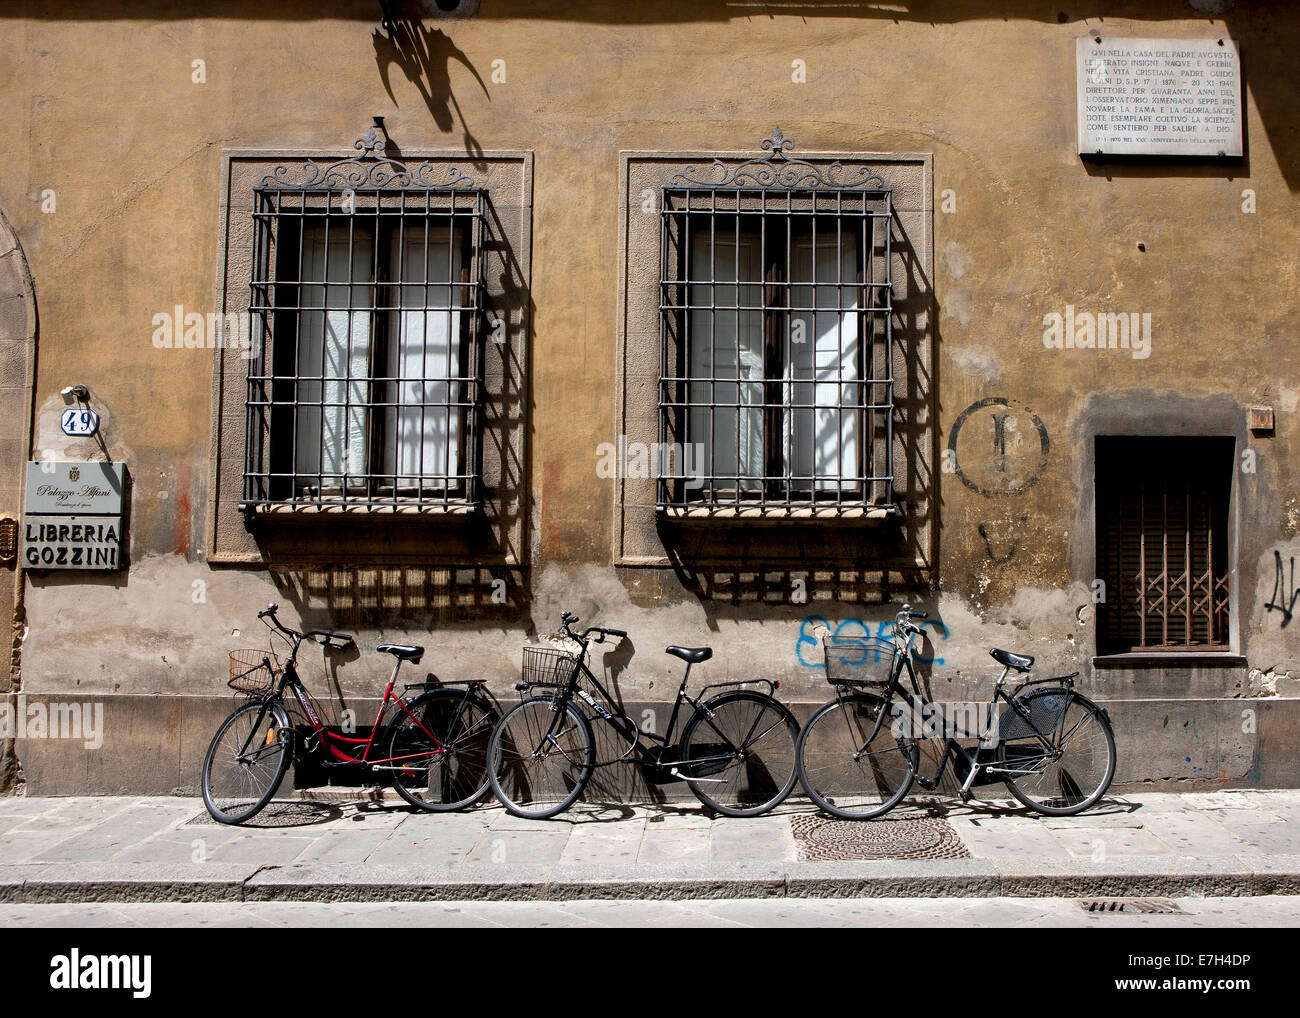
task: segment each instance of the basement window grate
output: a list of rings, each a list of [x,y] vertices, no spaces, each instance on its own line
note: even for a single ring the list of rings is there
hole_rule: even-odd
[[[1228,522],[1235,442],[1231,437],[1161,438],[1105,436],[1096,438],[1096,482],[1097,564],[1105,595],[1098,607],[1098,652],[1227,651],[1230,619],[1230,584]]]

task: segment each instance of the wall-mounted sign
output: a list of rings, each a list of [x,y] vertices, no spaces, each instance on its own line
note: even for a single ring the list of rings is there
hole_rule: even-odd
[[[97,432],[100,421],[98,413],[90,407],[70,407],[62,411],[60,418],[61,429],[65,435],[74,436],[92,436]]]
[[[1078,150],[1080,154],[1235,157],[1243,156],[1240,55],[1231,38],[1179,39],[1097,38],[1091,35],[1076,40]]]
[[[100,462],[30,462],[27,467],[24,508],[22,564],[27,568],[114,570],[121,568],[122,523],[125,465]]]

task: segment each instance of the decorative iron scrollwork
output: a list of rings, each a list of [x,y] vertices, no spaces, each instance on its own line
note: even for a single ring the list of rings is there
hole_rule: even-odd
[[[291,190],[309,190],[448,189],[475,188],[475,181],[457,167],[441,163],[426,161],[412,167],[403,162],[375,153],[386,141],[372,125],[353,145],[362,155],[339,160],[324,167],[310,159],[295,167],[301,177],[300,181],[289,179],[294,170],[282,164],[261,179],[261,187]]]
[[[672,176],[669,187],[729,187],[769,189],[844,189],[862,190],[885,189],[885,181],[863,164],[847,170],[840,161],[819,165],[800,159],[791,159],[784,154],[795,147],[793,140],[785,137],[778,125],[770,137],[762,140],[760,147],[769,153],[738,164],[728,164],[717,158],[708,167],[686,166],[683,172]],[[841,179],[846,172],[852,175],[847,179]]]

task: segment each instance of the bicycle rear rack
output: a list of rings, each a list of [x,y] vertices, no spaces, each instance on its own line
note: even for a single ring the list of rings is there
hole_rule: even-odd
[[[712,689],[722,688],[745,687],[753,685],[766,685],[768,695],[775,698],[775,692],[780,686],[779,680],[760,679],[735,680],[713,683],[702,687],[696,697],[702,699],[707,692]]]

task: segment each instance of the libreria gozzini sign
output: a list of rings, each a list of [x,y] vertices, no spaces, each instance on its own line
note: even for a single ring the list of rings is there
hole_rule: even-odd
[[[99,462],[30,462],[27,467],[24,513],[22,563],[27,568],[113,570],[121,568],[122,514],[125,469],[122,464]]]

